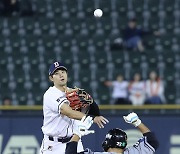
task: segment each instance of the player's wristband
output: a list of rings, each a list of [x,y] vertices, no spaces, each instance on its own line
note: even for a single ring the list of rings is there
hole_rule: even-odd
[[[89,116],[93,118],[94,121],[94,118],[97,116],[88,114],[87,116]]]
[[[96,116],[100,116],[100,111],[98,106],[96,102],[94,101],[90,106],[90,108],[88,114]]]
[[[136,120],[136,121],[132,123],[135,127],[137,127],[141,124],[141,120],[139,119]]]

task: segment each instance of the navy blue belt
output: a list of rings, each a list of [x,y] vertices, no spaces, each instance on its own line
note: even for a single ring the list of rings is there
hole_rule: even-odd
[[[71,135],[71,137],[57,138],[58,143],[59,142],[66,143],[70,141],[72,137]],[[55,141],[54,137],[50,136],[48,137],[50,141]]]

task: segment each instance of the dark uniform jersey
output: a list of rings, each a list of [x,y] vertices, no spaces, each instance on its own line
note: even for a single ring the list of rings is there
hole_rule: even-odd
[[[142,138],[138,140],[138,142],[131,147],[125,149],[123,153],[124,154],[154,154],[156,149],[158,148],[158,140],[157,142],[156,138],[152,132],[149,132],[142,135],[144,136]],[[67,144],[66,153],[67,154],[117,154],[114,152],[94,152],[89,149],[87,149],[83,152],[79,153],[77,153],[77,142],[71,142]]]

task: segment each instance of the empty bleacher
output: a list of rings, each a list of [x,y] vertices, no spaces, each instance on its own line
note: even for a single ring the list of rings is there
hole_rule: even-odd
[[[101,104],[107,104],[110,99],[109,89],[104,86],[103,81],[115,79],[116,72],[123,72],[126,79],[131,79],[132,74],[136,71],[141,72],[143,79],[147,79],[149,70],[157,70],[160,75],[164,80],[165,84],[165,95],[168,103],[179,103],[180,97],[179,80],[180,82],[180,66],[179,62],[180,58],[180,0],[86,0],[31,0],[35,13],[32,17],[25,17],[16,15],[11,17],[0,17],[0,99],[7,95],[11,95],[13,100],[14,105],[20,104],[21,105],[26,104],[31,105],[42,104],[42,95],[51,83],[48,80],[48,68],[51,63],[56,60],[62,61],[68,67],[69,81],[69,86],[79,86],[85,89]],[[125,51],[122,49],[118,51],[111,51],[110,47],[112,39],[121,36],[121,30],[124,29],[129,18],[136,16],[139,22],[138,23],[141,27],[154,30],[159,30],[162,34],[160,37],[150,36],[145,37],[146,54],[142,56],[139,52]],[[97,8],[101,8],[104,12],[103,17],[98,19],[93,17],[93,12]]]

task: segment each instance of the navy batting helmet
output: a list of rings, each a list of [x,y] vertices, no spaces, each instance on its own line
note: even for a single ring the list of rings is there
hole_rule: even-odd
[[[102,146],[104,150],[104,151],[108,152],[106,151],[110,148],[116,148],[125,149],[125,148],[127,144],[127,134],[122,130],[118,128],[114,128],[116,129],[111,129],[106,135],[104,142],[103,141]]]

